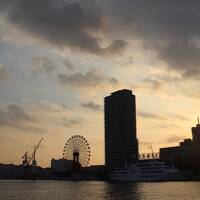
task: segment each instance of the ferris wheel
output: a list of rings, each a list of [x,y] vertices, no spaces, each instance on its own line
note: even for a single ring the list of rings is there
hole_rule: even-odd
[[[89,145],[87,141],[83,136],[79,135],[74,135],[68,139],[64,147],[63,152],[63,157],[64,159],[73,160],[73,162],[78,164],[82,167],[86,167],[89,165],[90,157],[90,149]]]

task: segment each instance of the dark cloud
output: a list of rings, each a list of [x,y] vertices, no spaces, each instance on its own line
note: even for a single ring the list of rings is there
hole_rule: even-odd
[[[186,70],[182,75],[183,79],[187,79],[200,80],[200,69],[196,68],[198,69],[193,68],[193,69]]]
[[[72,64],[74,63],[72,63],[68,60],[66,59],[64,62],[64,64],[70,72],[71,71],[76,67]]]
[[[24,127],[20,125],[22,123],[33,122],[36,120],[28,113],[27,113],[23,107],[19,105],[15,104],[9,104],[6,109],[0,109],[0,126],[14,127],[17,128],[21,129]],[[33,126],[32,128],[34,128]]]
[[[167,69],[166,71],[164,70],[165,71],[158,74],[152,75],[151,74],[150,78],[141,79],[139,82],[131,85],[130,88],[133,88],[133,90],[148,90],[154,92],[158,92],[158,96],[160,93],[160,91],[165,92],[165,94],[171,95],[169,91],[166,86],[172,87],[171,86],[170,84],[174,84],[179,85],[177,84],[182,82],[183,78],[182,74],[176,73],[170,73]]]
[[[34,133],[35,135],[35,133],[39,134],[43,133],[47,133],[49,131],[45,128],[41,127],[39,127],[36,125],[20,124],[16,124],[11,126],[9,126],[17,129],[18,129],[28,134],[30,133]]]
[[[128,45],[123,39],[127,41],[137,41],[141,42],[143,48],[155,52],[159,59],[165,62],[169,68],[176,70],[182,74],[184,78],[200,78],[195,74],[199,74],[200,68],[200,60],[199,56],[200,50],[200,17],[199,12],[200,2],[197,0],[176,0],[172,1],[160,0],[151,1],[145,0],[89,0],[63,0],[59,1],[47,0],[36,1],[28,0],[0,0],[0,9],[1,15],[5,17],[11,24],[39,39],[41,39],[57,46],[62,49],[68,47],[100,55],[119,53]]]
[[[0,64],[0,81],[4,81],[9,80],[10,76],[5,66]]]
[[[45,113],[56,113],[63,112],[63,110],[67,109],[65,108],[70,109],[70,107],[66,105],[62,104],[61,105],[57,104],[59,105],[46,101],[41,101],[27,100],[29,101],[25,102],[25,106],[30,109],[33,110],[38,110]]]
[[[198,7],[200,4],[198,0],[193,0],[189,1],[187,0],[179,1],[181,0],[176,0],[168,2],[164,0],[157,0],[152,3],[152,1],[140,0],[124,0],[123,2],[119,0],[112,0],[105,2],[108,4],[107,9],[108,16],[110,10],[110,17],[113,21],[118,20],[118,26],[125,27],[125,31],[130,30],[128,31],[134,32],[137,37],[141,37],[149,40],[163,40],[163,42],[170,40],[183,39],[194,36],[200,34],[199,23]]]
[[[114,87],[118,85],[119,83],[119,81],[115,78],[111,77],[107,77],[103,74],[99,73],[98,71],[92,70],[90,71],[85,73],[85,74],[77,72],[73,74],[58,74],[58,76],[57,77],[59,82],[64,85],[69,85],[81,88],[90,88],[105,87],[106,85],[110,85]]]
[[[76,127],[80,125],[84,122],[85,122],[85,120],[81,118],[73,119],[63,118],[62,121],[62,125],[69,127]]]
[[[152,79],[143,79],[143,82],[154,90],[159,90],[162,86],[162,82],[160,80]]]
[[[166,143],[170,143],[181,142],[185,137],[177,135],[174,135],[170,136],[168,139],[167,137]]]
[[[199,47],[200,31],[200,19],[199,10],[200,2],[196,0],[187,1],[189,0],[180,1],[180,0],[169,1],[161,0],[152,1],[142,0],[126,0],[122,1],[118,0],[109,0],[107,4],[107,14],[112,20],[113,30],[113,34],[116,32],[127,38],[134,40],[135,39],[141,41],[145,49],[156,52],[159,58],[167,63],[167,66],[182,73],[190,73],[196,69],[200,70],[200,62],[199,55],[200,51]]]
[[[170,83],[180,81],[182,77],[181,76],[180,74],[170,74],[169,71],[167,71],[163,73],[158,75],[153,76],[151,80],[154,81],[159,81],[160,83],[164,82],[166,83]]]
[[[41,39],[48,42],[61,48],[69,47],[73,49],[77,49],[95,54],[112,54],[121,52],[127,44],[123,40],[115,39],[106,47],[101,47],[102,39],[97,34],[104,28],[104,16],[103,11],[101,7],[96,1],[90,0],[79,1],[81,0],[60,0],[62,1],[46,0],[35,1],[29,0],[0,0],[0,11],[3,16],[12,24],[35,37]]]
[[[188,121],[191,120],[187,117],[180,115],[172,115],[173,118],[181,121]]]
[[[35,76],[38,73],[42,73],[51,74],[56,68],[56,64],[53,60],[48,57],[44,56],[36,56],[32,58],[32,67],[31,71]]]
[[[177,128],[175,129],[180,128],[180,126],[176,124],[170,123],[162,123],[164,124],[159,124],[158,127],[162,129],[168,129]]]
[[[111,44],[111,45],[105,48],[104,48],[102,53],[109,54],[115,54],[122,53],[127,46],[129,44],[123,40],[115,39]]]
[[[162,120],[166,120],[166,118],[157,114],[144,112],[139,112],[138,115],[144,118],[148,118]]]
[[[113,77],[108,80],[109,81],[109,85],[110,84],[113,86],[118,86],[119,84],[119,83],[118,79],[117,79]]]
[[[16,137],[5,135],[0,135],[0,141],[4,143],[11,142],[12,142],[16,143],[17,141],[17,143],[22,141],[25,139],[22,137],[18,137],[20,136]]]
[[[140,81],[140,83],[129,86],[135,90],[147,89],[148,90],[159,91],[161,88],[162,90],[163,82],[165,82],[156,78],[155,79],[151,79],[147,78],[149,79],[144,79]]]
[[[174,134],[174,135],[169,136],[164,142],[167,143],[178,143],[184,140],[186,137]],[[140,141],[140,144],[143,145],[148,146],[154,144],[163,144],[163,141],[151,141],[147,142],[143,141]]]
[[[194,42],[189,41],[185,40],[179,40],[169,44],[167,47],[161,49],[160,52],[159,57],[163,60],[167,62],[169,66],[181,72],[182,72],[182,77],[185,78],[199,78],[200,76],[200,48],[195,45]]]
[[[97,111],[97,112],[101,111],[101,105],[95,103],[91,101],[89,101],[85,103],[81,103],[81,106],[85,108],[89,109],[93,111]]]
[[[48,112],[48,113],[51,111],[56,113],[57,109],[51,106],[50,104],[37,102],[31,102],[28,104],[23,104],[25,105],[17,104],[10,104],[6,107],[4,108],[0,107],[0,127],[3,128],[12,128],[17,129],[28,134],[29,133],[48,133],[49,131],[45,126],[41,124],[41,120],[37,114],[38,111],[43,112],[43,113]]]
[[[173,120],[185,121],[189,121],[190,119],[184,116],[175,114],[176,115],[172,114],[164,114],[166,115],[152,113],[146,112],[138,112],[138,115],[144,118],[148,118],[160,120],[164,120],[166,121],[174,119]]]
[[[186,97],[193,98],[199,101],[200,95],[200,90],[198,89],[196,90],[184,90],[183,93]]]

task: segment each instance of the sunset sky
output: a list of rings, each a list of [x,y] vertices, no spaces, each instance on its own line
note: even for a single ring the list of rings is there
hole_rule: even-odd
[[[140,152],[149,152],[148,145],[153,145],[154,151],[158,151],[160,147],[176,145],[185,138],[191,138],[191,126],[195,126],[200,112],[200,1],[194,0],[176,0],[170,1],[160,0],[41,0],[0,0],[0,143],[0,163],[21,163],[21,157],[26,150],[31,152],[34,144],[44,136],[44,140],[38,152],[37,157],[38,164],[42,166],[50,166],[50,158],[61,158],[65,141],[74,134],[81,134],[87,139],[91,147],[91,164],[104,164],[104,124],[103,99],[112,92],[124,88],[131,89],[136,96],[137,112],[137,131]]]

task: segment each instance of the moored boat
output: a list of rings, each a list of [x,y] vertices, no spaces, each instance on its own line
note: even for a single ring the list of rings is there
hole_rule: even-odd
[[[165,163],[159,160],[155,160],[154,159],[150,160],[141,160],[137,161],[129,166],[127,166],[122,168],[118,168],[112,169],[109,173],[109,178],[110,180],[123,181],[169,181],[176,180],[180,179],[180,171],[176,168],[173,166],[166,165]]]

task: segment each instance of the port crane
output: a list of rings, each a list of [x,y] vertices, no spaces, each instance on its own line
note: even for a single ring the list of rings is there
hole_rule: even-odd
[[[34,145],[34,149],[32,154],[30,155],[32,156],[29,156],[29,152],[27,150],[22,157],[23,161],[22,162],[23,166],[31,166],[29,165],[33,166],[37,166],[36,157],[36,153],[40,145],[43,140],[43,136],[38,143],[37,145]]]

